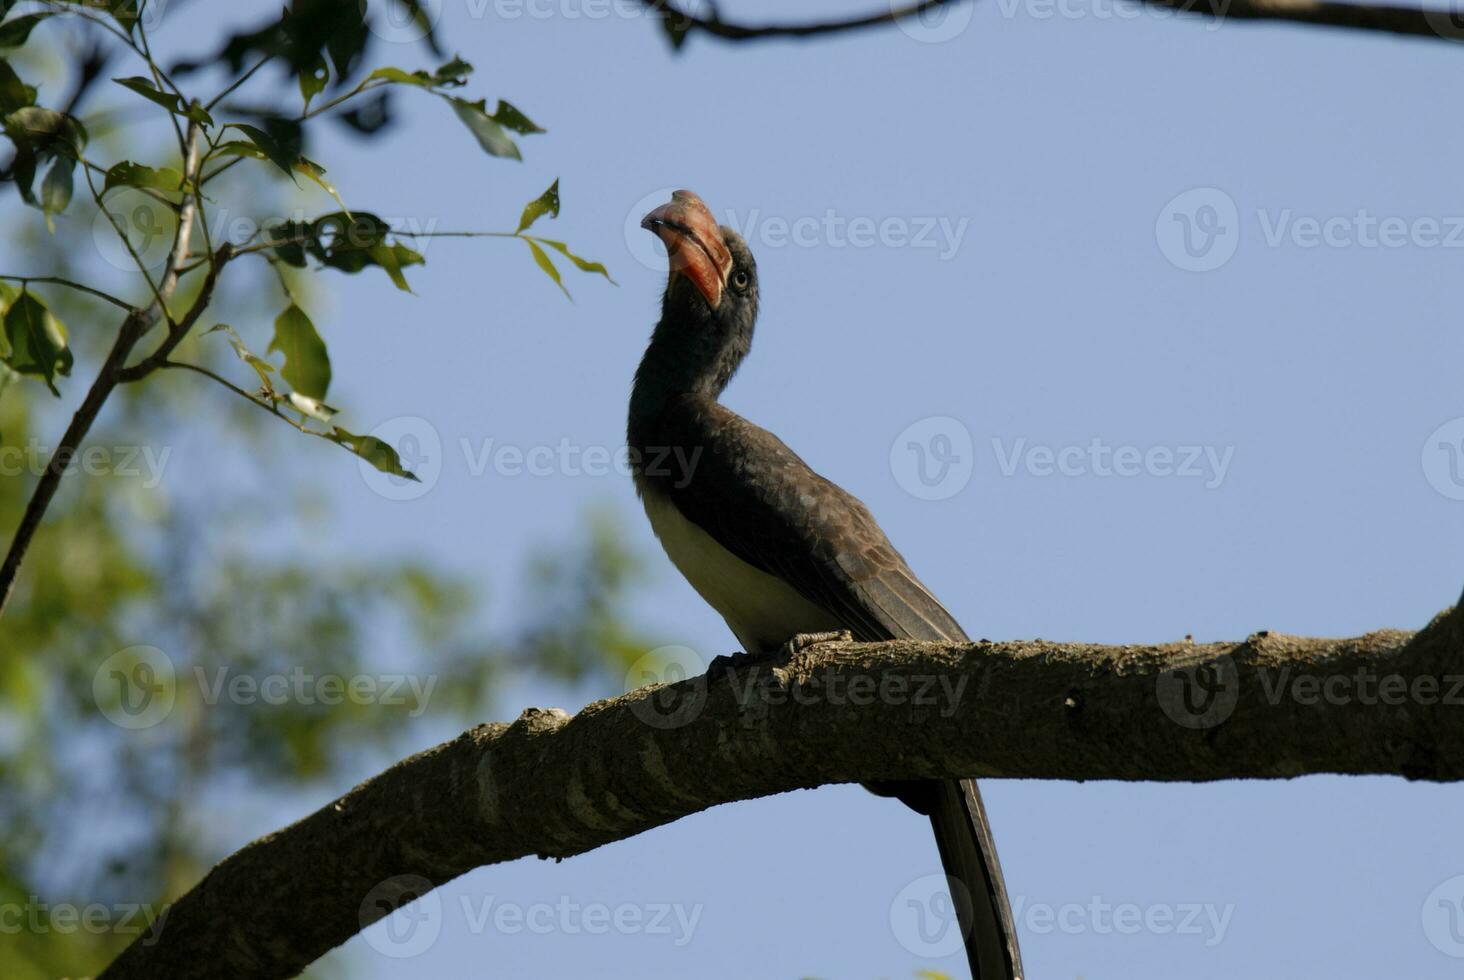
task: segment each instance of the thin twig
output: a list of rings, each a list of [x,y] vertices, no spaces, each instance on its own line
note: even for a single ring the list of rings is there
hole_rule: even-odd
[[[1134,0],[1136,2],[1218,20],[1271,21],[1409,36],[1452,42],[1464,41],[1464,28],[1456,23],[1447,5],[1432,7],[1357,3],[1332,0]],[[714,9],[707,17],[688,13],[669,0],[641,0],[643,7],[659,13],[683,31],[694,30],[723,40],[739,42],[781,38],[810,38],[890,24],[944,6],[952,6],[964,0],[929,0],[850,19],[792,24],[743,24],[726,21]]]
[[[131,242],[122,223],[106,206],[91,177],[90,169],[84,168],[83,174],[89,189],[98,209],[106,216],[140,272],[146,280],[153,295],[155,304],[165,317],[171,318],[167,310],[163,294],[158,285],[153,279],[145,263]]]
[[[775,38],[803,38],[840,33],[893,23],[903,19],[917,16],[932,9],[961,2],[961,0],[922,0],[899,7],[892,7],[870,14],[846,19],[808,23],[748,25],[726,22],[715,12],[707,18],[690,14],[666,0],[640,0],[644,6],[688,29],[692,28],[716,37],[733,41],[744,41]]]
[[[106,301],[130,313],[137,312],[137,308],[132,304],[112,295],[82,283],[56,276],[21,276],[0,274],[0,280],[18,281],[23,285],[30,283],[48,283],[62,286],[90,294]]]
[[[140,18],[137,24],[139,41],[149,69],[159,90],[170,88],[182,105],[188,105],[189,101],[156,62],[152,55],[144,23]],[[176,135],[181,156],[186,158],[190,151],[190,143],[179,123],[177,117],[170,111],[168,116]],[[190,120],[190,134],[196,123]]]
[[[230,84],[204,106],[205,111],[210,110],[222,100],[246,82],[259,70],[273,58],[273,54],[267,54],[258,62]]]
[[[292,418],[280,409],[277,401],[261,397],[248,391],[209,369],[185,361],[167,360],[159,366],[165,369],[182,369],[194,372],[216,382],[240,397],[272,414],[302,433],[319,438],[338,446],[354,455],[354,450],[326,433],[311,428],[304,423]]]

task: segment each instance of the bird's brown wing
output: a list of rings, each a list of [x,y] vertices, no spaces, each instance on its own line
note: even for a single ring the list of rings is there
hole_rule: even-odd
[[[967,638],[954,619],[916,577],[860,501],[814,471],[781,440],[710,399],[689,395],[675,399],[660,416],[657,437],[678,452],[686,473],[671,469],[655,482],[686,518],[709,534],[719,545],[749,564],[784,581],[809,600],[828,611],[859,640],[911,639],[960,641]]]

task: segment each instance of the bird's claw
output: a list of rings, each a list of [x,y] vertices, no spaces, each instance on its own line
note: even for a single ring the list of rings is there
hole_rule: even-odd
[[[833,631],[796,634],[785,643],[780,652],[781,656],[785,658],[790,658],[814,646],[826,643],[845,642],[853,642],[853,636],[849,630],[837,630]]]

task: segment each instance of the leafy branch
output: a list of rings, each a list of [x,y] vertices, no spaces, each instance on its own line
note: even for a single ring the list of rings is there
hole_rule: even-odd
[[[38,11],[12,15],[13,0],[0,0],[0,52],[28,44],[35,26],[55,17],[73,17],[143,65],[144,73],[115,77],[114,84],[163,111],[178,140],[178,161],[89,160],[87,124],[73,113],[75,100],[59,110],[38,104],[38,88],[24,81],[6,58],[0,56],[0,128],[16,150],[7,171],[23,203],[38,210],[50,231],[71,206],[75,172],[79,166],[89,197],[124,248],[146,300],[136,303],[70,277],[47,274],[0,276],[0,362],[7,376],[36,376],[59,398],[57,379],[69,377],[74,361],[66,330],[31,286],[54,286],[88,294],[126,311],[109,352],[42,474],[0,568],[0,616],[13,590],[20,565],[70,462],[114,389],[175,368],[207,377],[307,434],[336,443],[384,472],[414,480],[390,445],[334,424],[336,410],[324,402],[332,377],[327,342],[295,299],[277,317],[265,358],[254,354],[232,327],[216,326],[261,382],[253,393],[208,367],[176,359],[175,352],[207,313],[222,274],[241,256],[260,254],[276,268],[348,271],[379,267],[399,289],[411,291],[403,270],[426,261],[408,242],[433,234],[394,229],[370,211],[349,208],[321,165],[306,154],[309,123],[328,114],[372,135],[389,124],[385,88],[415,88],[442,99],[489,156],[522,160],[516,138],[546,131],[504,99],[490,112],[484,99],[470,101],[458,93],[468,85],[473,66],[455,56],[433,71],[380,67],[354,81],[370,40],[364,4],[293,0],[277,19],[231,37],[213,58],[163,67],[152,53],[144,0],[37,0]],[[213,242],[204,196],[226,172],[246,161],[260,161],[298,186],[302,176],[333,198],[340,209],[310,221],[284,221],[238,242]],[[522,239],[536,265],[569,295],[553,253],[582,271],[611,279],[604,265],[578,256],[562,241],[529,234],[536,222],[561,212],[558,180],[526,207],[514,232],[442,232],[436,237],[497,237]],[[160,208],[172,226],[170,248],[159,271],[150,266],[134,233],[153,233],[166,225],[133,229],[109,199],[121,190],[135,191]],[[270,63],[281,64],[294,79],[302,100],[298,111],[231,104]],[[229,66],[232,78],[206,101],[188,92],[184,82],[197,67],[221,62]],[[186,310],[171,309],[181,282],[196,273],[203,275]],[[134,359],[139,342],[160,322],[164,333],[150,352]],[[350,107],[370,96],[372,112]]]

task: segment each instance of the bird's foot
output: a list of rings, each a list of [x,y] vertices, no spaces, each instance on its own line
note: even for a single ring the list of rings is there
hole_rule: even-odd
[[[780,653],[781,658],[788,659],[814,646],[826,643],[845,642],[853,642],[853,637],[850,631],[846,630],[808,633],[799,633],[790,638],[782,647]]]

